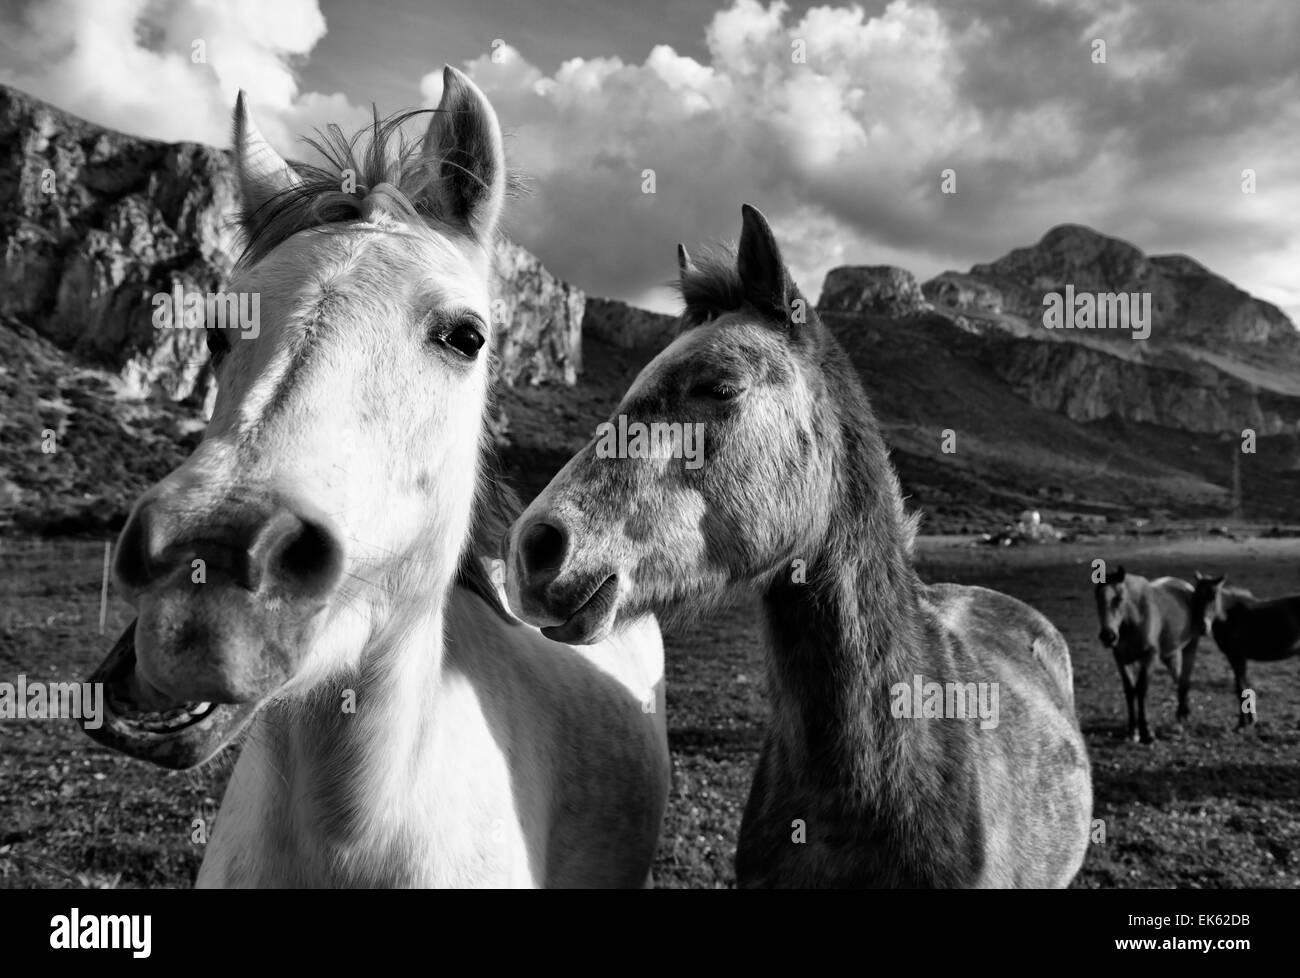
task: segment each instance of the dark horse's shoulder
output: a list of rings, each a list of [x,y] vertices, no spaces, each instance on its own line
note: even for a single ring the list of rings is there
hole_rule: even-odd
[[[1265,600],[1255,599],[1247,592],[1234,592],[1238,600],[1228,607],[1225,618],[1213,624],[1213,633],[1217,644],[1231,656],[1235,655],[1257,661],[1279,661],[1300,653],[1300,594]]]
[[[1042,669],[1069,701],[1073,700],[1072,669],[1068,646],[1062,634],[1046,616],[1023,601],[992,589],[976,586],[941,583],[925,586],[920,593],[923,602],[929,605],[938,623],[947,631],[961,635],[969,646],[985,655],[1011,660],[1031,669]]]

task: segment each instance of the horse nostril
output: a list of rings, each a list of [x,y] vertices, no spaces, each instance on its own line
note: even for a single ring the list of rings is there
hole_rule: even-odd
[[[568,542],[567,534],[560,528],[548,523],[539,521],[528,527],[521,536],[520,545],[520,555],[522,568],[526,574],[534,575],[557,571],[562,565],[566,554]]]
[[[113,568],[119,584],[128,590],[144,589],[159,573],[157,559],[151,548],[151,502],[143,502],[129,518],[117,542],[113,557]]]
[[[1103,629],[1100,633],[1099,637],[1102,644],[1107,646],[1113,643],[1115,638],[1115,633],[1109,629]]]
[[[254,547],[254,561],[260,564],[262,578],[304,595],[319,595],[331,590],[342,575],[342,549],[332,532],[326,527],[283,510],[271,519],[261,533]]]

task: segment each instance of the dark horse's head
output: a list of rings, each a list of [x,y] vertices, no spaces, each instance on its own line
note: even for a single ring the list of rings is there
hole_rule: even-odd
[[[1209,632],[1215,620],[1222,616],[1221,599],[1225,575],[1204,576],[1198,571],[1195,576],[1195,582],[1192,600],[1192,627],[1197,635],[1204,635]]]
[[[1102,581],[1097,583],[1094,590],[1100,628],[1099,639],[1102,645],[1107,648],[1114,648],[1118,641],[1120,628],[1126,617],[1130,606],[1129,594],[1126,585],[1127,575],[1121,564],[1115,571]]]
[[[794,284],[766,218],[745,204],[738,250],[695,262],[679,248],[680,285],[684,306],[681,334],[640,372],[613,416],[537,497],[511,532],[507,589],[514,611],[552,637],[574,644],[603,640],[617,621],[649,612],[672,619],[734,589],[761,588],[789,572],[792,562],[837,546],[853,532],[833,514],[861,512],[869,506],[861,487],[870,486],[885,515],[871,531],[885,561],[910,548],[912,532],[865,393],[849,359]],[[902,562],[888,570],[901,578],[911,567]]]

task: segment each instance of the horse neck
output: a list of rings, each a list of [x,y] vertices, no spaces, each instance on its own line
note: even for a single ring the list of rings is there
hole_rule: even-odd
[[[839,795],[849,803],[876,795],[887,784],[907,783],[896,770],[916,757],[903,743],[916,732],[917,725],[897,722],[890,712],[890,687],[918,673],[921,626],[917,579],[910,560],[910,528],[903,514],[898,484],[874,424],[866,426],[845,438],[843,457],[850,484],[839,485],[827,525],[831,528],[806,560],[807,583],[792,582],[787,570],[770,586],[764,597],[773,716],[772,728],[791,769],[815,780],[820,790]]]
[[[379,831],[376,822],[399,823],[404,805],[420,797],[411,780],[413,771],[432,778],[438,773],[420,760],[436,748],[436,703],[444,672],[444,621],[453,578],[438,579],[395,585],[392,596],[372,609],[372,617],[355,666],[329,674],[302,695],[287,702],[266,724],[272,731],[272,763],[292,780],[295,774],[310,799],[293,814],[302,833],[322,835],[341,843]]]
[[[1241,607],[1248,609],[1255,607],[1260,601],[1249,590],[1242,588],[1223,588],[1219,596],[1218,609],[1221,613],[1217,617],[1221,619],[1226,618],[1227,614],[1236,608]]]
[[[1123,621],[1133,627],[1141,627],[1147,620],[1152,590],[1151,582],[1146,578],[1130,574],[1125,579],[1122,585],[1126,599],[1123,608],[1124,614]]]

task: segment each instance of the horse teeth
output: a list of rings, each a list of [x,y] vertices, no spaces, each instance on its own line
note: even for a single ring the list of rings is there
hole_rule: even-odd
[[[164,712],[154,711],[145,712],[128,709],[119,710],[119,715],[131,725],[153,732],[165,732],[191,725],[204,717],[214,707],[209,701],[189,702]]]

